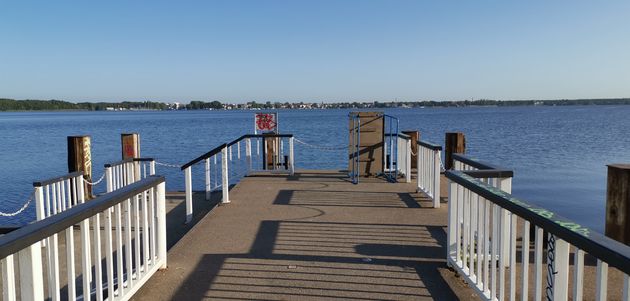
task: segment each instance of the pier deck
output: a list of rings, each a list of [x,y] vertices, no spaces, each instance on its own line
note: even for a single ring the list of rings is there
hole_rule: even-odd
[[[325,299],[376,300],[471,299],[471,291],[446,268],[445,257],[447,208],[433,209],[429,200],[415,192],[415,185],[410,183],[388,183],[379,179],[362,179],[359,185],[350,184],[345,174],[334,171],[301,171],[292,176],[267,174],[245,178],[231,190],[231,204],[219,206],[204,217],[168,251],[168,269],[159,272],[134,296],[133,300],[197,300],[206,299],[221,300],[318,300]]]

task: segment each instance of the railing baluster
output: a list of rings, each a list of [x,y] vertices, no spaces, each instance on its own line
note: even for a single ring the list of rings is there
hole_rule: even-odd
[[[514,214],[510,214],[510,226],[509,230],[510,236],[510,258],[509,256],[510,262],[510,298],[509,296],[510,301],[514,301],[516,297],[516,247],[517,225],[517,216]]]
[[[455,261],[455,264],[457,264],[458,258],[458,245],[459,239],[457,239],[458,235],[459,222],[457,218],[457,206],[458,198],[457,194],[458,188],[456,183],[449,180],[448,184],[449,190],[448,213],[448,232],[447,238],[448,242],[447,246],[448,250],[448,255],[450,259]]]
[[[492,251],[491,256],[491,282],[490,289],[492,294],[492,299],[496,298],[497,294],[497,254],[499,247],[499,221],[499,206],[492,203],[492,234],[491,247]]]
[[[192,192],[192,175],[191,168],[193,168],[189,166],[184,170],[185,176],[185,189],[186,215],[185,223],[189,223],[191,222],[193,217]]]
[[[124,262],[123,247],[122,222],[122,207],[120,203],[115,206],[116,224],[116,245],[117,249],[116,254],[117,272],[116,270],[118,289],[118,296],[122,296],[124,289],[124,281],[123,260]]]
[[[623,281],[623,287],[622,300],[625,301],[630,301],[630,295],[629,291],[630,287],[630,276],[629,278],[628,274],[624,274]]]
[[[584,263],[584,252],[576,247],[574,255],[574,270],[573,293],[573,301],[581,301],[583,298],[583,285]]]
[[[483,275],[484,273],[483,282],[483,291],[488,293],[490,289],[489,285],[489,281],[490,275],[489,277],[490,251],[490,226],[491,218],[490,211],[491,203],[483,197],[484,210],[484,214],[483,218],[484,224],[484,229],[483,234],[484,234],[483,269]]]
[[[569,244],[565,241],[556,237],[555,239],[554,258],[554,271],[553,294],[554,300],[568,300],[568,292],[569,270]]]
[[[149,239],[148,204],[148,195],[146,191],[144,191],[141,196],[142,223],[142,241],[143,245],[142,252],[142,262],[144,269],[145,274],[148,270],[148,260],[150,259],[149,254]]]
[[[157,249],[159,259],[162,263],[159,269],[163,269],[167,268],[167,256],[166,243],[167,239],[166,234],[166,224],[165,201],[165,183],[161,183],[157,186],[156,193],[156,201],[157,209],[156,216],[157,214],[158,251]]]
[[[156,214],[155,205],[155,200],[154,196],[155,192],[154,188],[149,189],[149,207],[151,219],[150,222],[150,236],[149,234],[150,242],[150,254],[151,266],[155,265],[156,247],[156,241],[157,237],[155,223],[156,217],[155,219]]]
[[[136,275],[135,279],[138,280],[141,278],[141,245],[140,230],[140,226],[139,195],[132,196],[133,204],[133,214],[132,212],[133,219],[134,235],[135,233],[134,243],[134,247],[135,269],[135,275]]]
[[[70,227],[65,230],[66,248],[67,281],[68,295],[68,300],[76,300],[75,270],[75,255],[74,232],[73,227]]]
[[[107,283],[108,295],[108,299],[112,300],[114,295],[114,279],[113,250],[114,250],[113,246],[112,223],[112,210],[108,209],[104,211],[105,227],[104,229],[105,233],[105,245],[106,263]]]
[[[94,243],[93,247],[94,255],[95,277],[94,276],[95,285],[96,301],[103,301],[103,296],[102,265],[101,247],[100,218],[100,213],[96,213],[92,218],[94,237]]]
[[[529,265],[530,227],[530,222],[526,220],[523,220],[523,226],[522,249],[522,276],[521,299],[524,301],[528,301],[529,285]]]
[[[485,238],[482,233],[483,226],[480,223],[484,223],[483,216],[483,207],[480,202],[480,198],[478,194],[474,194],[474,198],[477,218],[476,217],[475,229],[477,234],[476,245],[476,283],[479,288],[483,288],[482,278],[482,252]]]
[[[32,245],[18,252],[19,266],[20,288],[20,294],[21,300],[44,300],[44,290],[41,255],[41,246],[39,242],[37,242]]]
[[[2,289],[3,295],[1,300],[12,301],[16,300],[16,296],[15,281],[14,281],[16,274],[15,275],[14,260],[13,255],[9,255],[0,261],[1,266],[2,280]]]
[[[607,294],[608,272],[608,264],[598,259],[597,261],[596,278],[596,300],[600,301],[607,300]]]
[[[205,166],[205,197],[208,202],[211,198],[211,181],[210,164],[210,160],[211,159],[207,158],[204,160]]]
[[[542,283],[543,279],[542,275],[543,267],[543,243],[544,233],[542,228],[535,226],[535,275],[534,279],[535,283],[535,289],[534,300],[538,301],[542,300]]]
[[[462,255],[462,268],[465,273],[468,268],[468,257],[470,237],[469,224],[469,213],[470,209],[469,204],[469,193],[468,189],[463,188],[462,199],[463,216],[462,217],[463,238]]]
[[[126,281],[127,283],[126,288],[132,288],[133,284],[133,270],[132,241],[132,220],[131,201],[132,200],[128,199],[123,202],[124,206],[124,214],[123,221],[124,219],[125,237],[125,252],[126,274],[127,276]]]
[[[227,159],[228,151],[228,147],[224,147],[222,151],[222,168],[221,172],[222,176],[222,203],[230,203],[229,196],[229,183],[228,162],[228,157]]]

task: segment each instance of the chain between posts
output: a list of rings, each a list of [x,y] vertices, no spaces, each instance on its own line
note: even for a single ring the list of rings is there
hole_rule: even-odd
[[[157,165],[173,168],[181,168],[181,165],[167,163],[157,162],[159,161],[154,161],[156,165]]]
[[[347,146],[337,147],[332,147],[315,145],[310,143],[308,143],[297,138],[293,138],[296,142],[306,146],[321,150],[326,151],[335,151],[340,150],[347,149]]]
[[[34,197],[34,190],[30,195],[28,199],[22,207],[16,211],[11,213],[0,212],[0,216],[7,217],[12,217],[17,215],[21,213],[29,206],[32,201]]]
[[[93,182],[88,181],[87,179],[83,178],[83,181],[87,184],[91,186],[95,186],[102,182],[105,177],[105,172],[97,181]]]

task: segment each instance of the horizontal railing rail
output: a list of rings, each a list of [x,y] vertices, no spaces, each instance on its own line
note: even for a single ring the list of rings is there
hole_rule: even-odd
[[[60,182],[66,180],[78,177],[79,176],[83,176],[85,172],[79,171],[75,172],[69,173],[65,175],[51,178],[44,180],[33,182],[33,187],[43,186],[51,184]]]
[[[434,144],[430,142],[421,140],[418,140],[417,143],[419,145],[426,148],[433,150],[442,150],[442,146],[440,145]]]
[[[60,300],[62,293],[67,295],[62,299],[75,300],[82,299],[111,300],[116,299],[127,300],[159,269],[166,268],[166,226],[164,177],[152,176],[96,198],[88,202],[82,202],[64,211],[35,222],[0,237],[0,255],[3,278],[3,300],[15,300],[18,292],[22,300]],[[80,229],[80,244],[75,247],[74,227],[78,224]],[[65,248],[58,248],[57,235],[65,233]],[[43,262],[41,252],[41,241],[46,241],[46,249],[50,251]],[[75,255],[80,256],[80,276],[76,275]],[[82,195],[82,185],[78,185],[78,195]],[[61,274],[62,269],[66,271],[66,276]],[[105,224],[100,224],[102,216]],[[59,256],[63,250],[65,256]]]
[[[469,157],[463,154],[453,153],[452,156],[453,160],[461,163],[462,163],[463,167],[454,169],[461,170],[469,170],[473,169],[486,170],[505,170],[504,168],[496,166],[496,165],[485,162],[475,159]]]
[[[401,138],[406,140],[410,140],[411,138],[410,136],[403,133],[385,133],[384,136],[389,137],[396,137]]]
[[[434,208],[440,208],[440,193],[441,185],[440,180],[442,162],[441,161],[441,152],[442,148],[440,145],[436,145],[429,142],[418,140],[417,143],[417,152],[416,157],[417,163],[417,174],[416,178],[417,182],[417,190],[425,193],[432,199]]]
[[[247,175],[253,171],[278,171],[278,167],[283,167],[290,174],[294,174],[294,138],[292,134],[245,134],[227,143],[222,144],[201,155],[181,166],[181,170],[184,171],[186,196],[186,223],[191,222],[193,217],[192,194],[192,167],[204,160],[205,166],[205,186],[206,200],[210,200],[212,191],[221,189],[222,195],[222,203],[229,203],[229,185],[236,182],[242,177]],[[274,156],[267,156],[267,149],[271,149]],[[286,138],[288,142],[288,149],[284,148]],[[256,142],[254,147],[252,139]]]

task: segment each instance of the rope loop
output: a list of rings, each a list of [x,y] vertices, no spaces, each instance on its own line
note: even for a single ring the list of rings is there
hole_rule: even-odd
[[[12,217],[17,215],[23,212],[31,203],[33,199],[34,195],[34,190],[30,195],[28,199],[21,208],[14,212],[10,213],[2,212],[0,210],[0,216],[5,217]]]

